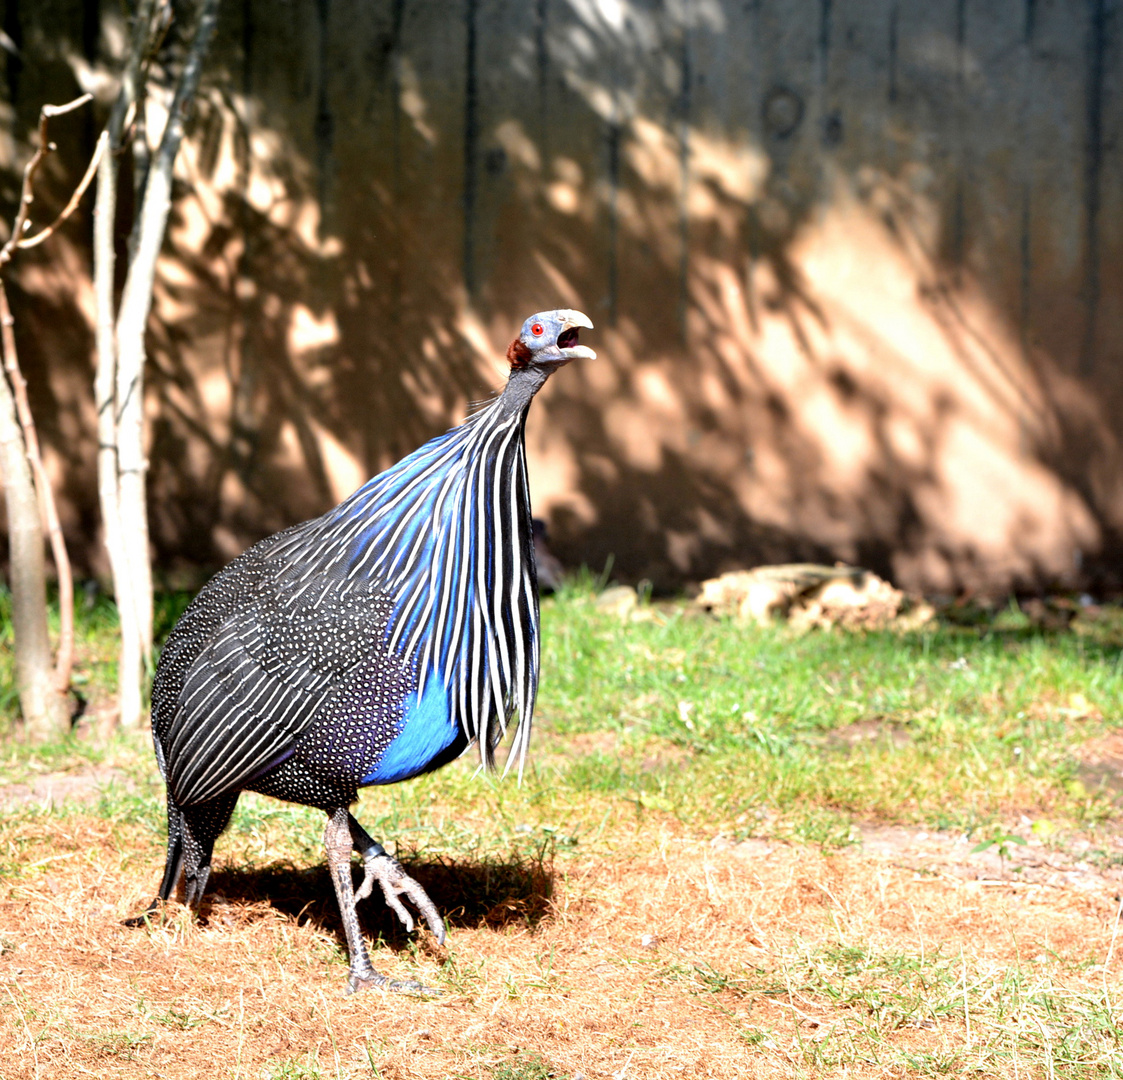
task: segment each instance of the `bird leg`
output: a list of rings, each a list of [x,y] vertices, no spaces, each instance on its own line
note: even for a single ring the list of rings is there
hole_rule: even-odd
[[[329,813],[325,836],[327,859],[341,915],[349,953],[350,970],[345,993],[349,994],[364,989],[376,987],[398,992],[435,993],[432,989],[415,980],[394,980],[373,970],[358,921],[352,883],[350,862],[352,846],[351,834],[348,824],[349,813],[344,805]]]
[[[169,796],[168,809],[168,850],[164,876],[157,896],[143,913],[125,921],[128,926],[140,926],[156,912],[161,901],[170,899],[175,893],[179,879],[183,880],[185,906],[199,913],[211,871],[211,861],[214,843],[230,820],[240,792],[234,791],[205,803],[179,808]]]
[[[355,903],[370,896],[375,880],[380,884],[387,904],[398,916],[408,932],[414,929],[414,918],[398,898],[404,895],[415,905],[440,945],[444,944],[446,936],[445,926],[435,906],[419,883],[407,874],[399,862],[387,853],[380,843],[372,838],[352,815],[348,813],[348,825],[354,849],[362,856],[364,863],[364,878],[355,896]]]

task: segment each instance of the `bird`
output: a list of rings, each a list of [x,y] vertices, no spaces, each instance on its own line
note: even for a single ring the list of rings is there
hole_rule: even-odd
[[[412,980],[393,980],[373,970],[355,908],[379,884],[387,903],[410,932],[415,920],[402,899],[410,901],[442,945],[445,923],[425,891],[349,812],[362,787],[400,782],[437,769],[476,746],[482,768],[494,768],[497,745],[515,724],[505,769],[524,768],[539,677],[539,613],[524,427],[532,399],[552,373],[575,359],[595,359],[597,353],[578,342],[579,330],[594,325],[580,310],[556,309],[531,315],[506,351],[509,373],[503,390],[457,427],[426,442],[323,515],[265,538],[233,560],[201,589],[168,635],[154,673],[151,712],[155,757],[167,791],[167,856],[159,891],[139,923],[183,887],[184,903],[197,910],[206,889],[215,841],[228,825],[240,793],[247,790],[325,811],[325,851],[350,957],[346,994],[373,987],[404,991],[428,990]],[[362,856],[364,877],[357,891],[351,879],[351,850]]]

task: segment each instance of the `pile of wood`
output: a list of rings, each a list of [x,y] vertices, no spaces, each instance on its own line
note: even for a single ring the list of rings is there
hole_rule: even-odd
[[[844,565],[787,564],[759,567],[745,571],[733,571],[703,582],[695,604],[704,610],[720,616],[730,616],[760,624],[781,620],[800,630],[838,626],[849,629],[913,629],[934,617],[934,610],[924,602],[911,599],[904,593],[868,570]]]

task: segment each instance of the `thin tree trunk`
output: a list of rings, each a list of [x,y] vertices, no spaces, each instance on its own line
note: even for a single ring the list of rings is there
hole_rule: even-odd
[[[19,362],[6,288],[0,276],[0,456],[9,515],[10,555],[17,680],[26,734],[34,740],[56,737],[69,729],[68,693],[73,651],[73,587],[70,563],[51,486],[41,456],[36,428]],[[90,100],[88,93],[62,106],[44,105],[39,116],[39,145],[25,167],[16,217],[8,240],[0,249],[0,269],[6,267],[20,247],[33,246],[50,236],[75,209],[92,175],[92,165],[61,213],[34,237],[26,237],[35,173],[53,147],[48,138],[49,119],[80,107]],[[57,666],[51,676],[51,647],[47,624],[47,606],[43,534],[46,527],[58,573],[60,626]]]
[[[100,507],[120,624],[120,651],[118,661],[118,699],[120,725],[134,728],[143,721],[144,637],[137,615],[137,580],[131,571],[122,523],[118,445],[118,405],[116,391],[118,376],[115,288],[116,259],[115,234],[119,172],[118,156],[128,115],[134,109],[144,66],[154,39],[153,23],[157,0],[142,0],[137,10],[121,88],[102,138],[108,143],[98,165],[93,242],[97,367],[94,390],[98,424],[97,475]]]
[[[29,405],[24,379],[19,365],[13,328],[13,320],[4,283],[0,277],[0,338],[3,350],[3,362],[32,477],[37,491],[42,523],[46,529],[57,574],[60,627],[55,666],[55,683],[57,691],[65,697],[69,691],[74,646],[73,591],[72,570],[49,477],[44,466],[39,446],[36,426]]]
[[[96,312],[96,345],[98,361],[94,387],[98,430],[97,471],[99,498],[120,624],[121,643],[118,664],[119,719],[122,726],[133,727],[140,722],[143,705],[141,693],[143,674],[131,579],[123,550],[119,505],[116,408],[115,393],[117,358],[115,326],[115,229],[118,163],[113,144],[111,118],[109,131],[103,137],[109,140],[109,147],[99,162],[94,224],[94,277]]]
[[[48,630],[44,546],[39,503],[23,437],[18,421],[14,396],[5,371],[0,373],[0,471],[3,475],[9,530],[13,630],[17,641],[15,654],[17,687],[27,735],[34,740],[47,739],[66,730],[68,722],[66,700],[56,689]]]
[[[117,457],[120,520],[126,560],[132,577],[136,622],[146,660],[150,656],[152,625],[152,594],[145,479],[147,468],[144,444],[144,394],[145,332],[152,301],[157,260],[162,246],[171,205],[174,162],[183,137],[186,111],[195,95],[205,55],[216,25],[219,0],[200,0],[195,34],[179,80],[159,147],[148,170],[138,221],[137,238],[121,300],[116,327],[117,361],[116,391],[117,413]]]
[[[129,112],[143,107],[143,76],[150,51],[162,29],[158,24],[171,12],[167,0],[140,0],[121,89],[107,128],[108,148],[99,165],[94,244],[98,367],[95,388],[99,435],[98,477],[100,499],[121,627],[119,675],[120,723],[130,728],[143,722],[143,690],[146,665],[151,663],[153,608],[146,491],[144,400],[145,331],[151,307],[157,260],[162,246],[170,210],[174,161],[184,134],[185,113],[197,90],[202,64],[217,22],[218,0],[196,0],[196,28],[172,102],[161,142],[151,162],[147,162],[144,118],[138,116],[138,132],[134,139],[137,170],[137,213],[129,244],[129,264],[119,306],[115,306],[115,229],[118,171],[117,157]]]

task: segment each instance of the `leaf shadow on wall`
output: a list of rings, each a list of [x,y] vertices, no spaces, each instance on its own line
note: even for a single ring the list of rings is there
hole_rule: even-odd
[[[371,474],[459,420],[467,406],[500,386],[502,348],[529,311],[564,304],[590,313],[599,360],[558,373],[530,413],[533,479],[558,552],[569,565],[615,563],[617,574],[669,588],[728,567],[778,560],[843,558],[925,588],[1036,586],[1072,579],[1070,551],[1085,552],[1084,577],[1111,586],[1111,554],[1119,551],[1117,380],[1106,364],[1079,378],[1058,345],[1020,342],[1018,297],[966,272],[954,234],[954,190],[916,185],[924,161],[904,153],[888,166],[862,154],[839,118],[813,115],[811,91],[760,84],[741,95],[735,124],[703,96],[718,51],[672,13],[622,6],[634,23],[611,24],[586,5],[520,5],[500,29],[466,26],[491,8],[474,4],[427,32],[422,10],[401,2],[333,22],[328,8],[294,7],[292,24],[251,18],[253,3],[228,12],[184,160],[149,336],[154,420],[151,465],[153,539],[160,567],[213,568],[262,535],[322,511]],[[69,535],[89,548],[96,503],[86,476],[92,417],[72,400],[45,409],[44,434],[66,463]],[[770,120],[781,101],[792,115]]]

